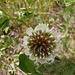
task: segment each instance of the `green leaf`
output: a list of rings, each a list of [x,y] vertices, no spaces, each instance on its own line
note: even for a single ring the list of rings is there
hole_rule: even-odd
[[[67,24],[67,15],[66,15],[64,16],[63,17],[64,20]]]
[[[2,66],[2,62],[0,60],[0,69]]]
[[[28,20],[33,16],[33,12],[25,12],[23,15],[23,17],[27,20]]]
[[[29,57],[24,54],[21,54],[19,57],[19,68],[26,73],[35,73],[36,71],[34,64],[34,62],[29,59]]]
[[[70,27],[72,20],[74,20],[74,17],[72,16],[69,21],[69,23],[68,27]]]
[[[40,23],[41,25],[42,22],[40,18],[39,17],[35,17],[37,18],[34,18],[34,22],[38,25]]]
[[[2,30],[8,26],[9,22],[9,20],[6,20],[6,21],[2,26],[1,28]]]
[[[5,30],[6,34],[8,32],[9,28],[10,27],[6,27]]]
[[[1,18],[0,19],[0,27],[2,30],[9,25],[9,19],[5,16]]]
[[[4,16],[5,17],[0,18],[0,28],[2,25],[8,18]]]
[[[66,29],[66,25],[62,24],[61,24],[58,26],[62,29]]]
[[[73,67],[69,67],[66,71],[64,71],[63,75],[72,75],[73,73]]]
[[[62,17],[62,14],[59,12],[57,12],[58,17]]]
[[[32,26],[33,30],[35,29],[34,25],[33,28]]]

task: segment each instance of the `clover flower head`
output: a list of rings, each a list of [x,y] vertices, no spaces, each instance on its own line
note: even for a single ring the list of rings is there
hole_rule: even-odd
[[[52,63],[53,62],[56,55],[58,54],[59,50],[58,38],[56,37],[58,36],[57,33],[58,32],[55,32],[52,28],[52,30],[48,28],[48,25],[44,24],[40,24],[36,26],[34,30],[31,28],[31,27],[26,30],[27,36],[24,36],[23,42],[23,46],[25,49],[25,54],[30,56],[28,57],[32,60],[36,60],[38,62],[43,63],[41,64],[46,63]]]

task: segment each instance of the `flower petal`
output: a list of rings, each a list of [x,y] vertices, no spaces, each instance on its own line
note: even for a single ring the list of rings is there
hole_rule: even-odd
[[[46,60],[42,58],[40,58],[42,59],[38,58],[38,62],[43,63],[41,64],[46,63]]]
[[[46,30],[47,28],[47,32],[49,28],[48,27],[46,24],[41,24],[37,26],[36,25],[35,31],[38,30]]]
[[[27,29],[26,32],[28,35],[32,35],[33,30],[34,31],[31,27]]]
[[[59,44],[57,44],[56,47],[55,51],[59,51]]]
[[[46,57],[46,60],[49,61],[53,59],[51,54],[50,56]]]
[[[27,55],[31,55],[31,54],[27,48],[25,51],[26,56]]]
[[[56,31],[52,30],[50,30],[50,34],[51,32],[56,39],[57,39],[58,33]]]
[[[28,42],[26,41],[23,42],[23,47],[26,48],[27,48],[27,46]]]
[[[28,36],[24,36],[23,41],[26,42],[27,41],[29,37]]]
[[[37,58],[33,55],[29,55],[31,56],[29,57],[31,60],[35,60]]]
[[[52,64],[54,61],[54,59],[52,59],[51,62]]]

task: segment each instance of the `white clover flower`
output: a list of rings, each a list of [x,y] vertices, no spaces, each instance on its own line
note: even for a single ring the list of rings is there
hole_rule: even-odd
[[[27,36],[24,36],[23,42],[24,40],[23,45],[23,47],[26,49],[25,52],[26,55],[29,55],[29,58],[32,60],[36,60],[38,62],[43,63],[41,64],[46,63],[52,63],[53,62],[55,57],[58,53],[59,49],[58,38],[57,37],[58,35],[56,34],[58,33],[51,29],[52,30],[50,30],[47,25],[43,24],[38,24],[40,25],[36,26],[34,30],[31,28],[31,27],[26,30]]]

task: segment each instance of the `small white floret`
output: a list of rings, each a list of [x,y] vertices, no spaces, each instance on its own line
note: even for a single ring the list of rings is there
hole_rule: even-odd
[[[49,44],[51,41],[48,41]]]
[[[39,39],[39,35],[37,38]]]
[[[31,60],[35,60],[36,59],[34,55],[30,55],[30,57],[29,57]]]
[[[40,37],[43,38],[43,36]]]
[[[39,61],[38,62],[42,63],[40,64],[46,63],[46,60],[42,58],[37,60]]]
[[[50,35],[50,38],[54,37],[52,36],[54,35]]]
[[[26,49],[25,52],[26,55],[31,55],[31,53],[29,52],[30,51]]]
[[[53,42],[57,42],[55,39]]]
[[[26,32],[28,35],[32,35],[32,31],[33,33],[34,31],[31,27],[27,29]]]
[[[49,51],[48,54],[50,55]]]
[[[49,48],[46,49],[49,50]]]
[[[53,45],[50,46],[53,47]]]

